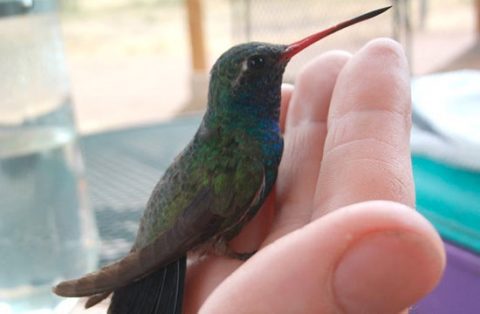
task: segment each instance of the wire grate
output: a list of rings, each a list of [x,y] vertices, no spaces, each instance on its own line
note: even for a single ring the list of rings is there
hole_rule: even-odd
[[[127,254],[136,235],[139,220],[151,191],[163,172],[175,157],[192,137],[200,121],[200,116],[192,116],[175,119],[171,122],[155,125],[91,135],[82,138],[81,142],[86,168],[86,176],[89,187],[90,202],[95,212],[101,240],[101,250],[100,263],[104,264],[113,261]]]

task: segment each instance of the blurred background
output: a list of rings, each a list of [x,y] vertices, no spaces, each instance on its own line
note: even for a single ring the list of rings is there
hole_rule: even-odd
[[[395,37],[406,46],[414,76],[452,68],[470,66],[455,59],[470,52],[479,67],[478,28],[478,0],[427,0],[393,1],[371,0],[362,1],[268,0],[116,0],[61,0],[61,22],[79,130],[82,134],[129,125],[164,120],[186,111],[200,108],[204,102],[205,81],[202,77],[220,54],[234,44],[250,40],[288,43],[345,19],[375,8],[397,3],[395,9],[375,19],[336,34],[311,48],[292,62],[286,76],[286,80],[292,80],[298,67],[317,53],[329,49],[342,49],[354,51],[370,39],[381,36]],[[193,31],[188,27],[193,24]]]
[[[0,313],[69,313],[77,302],[52,296],[51,286],[60,280],[75,277],[124,256],[129,250],[136,233],[139,219],[152,188],[168,165],[194,134],[206,104],[209,69],[218,57],[232,45],[250,40],[288,44],[336,23],[384,6],[393,5],[392,9],[382,15],[335,34],[310,47],[294,58],[287,67],[284,80],[293,83],[300,68],[315,56],[329,49],[357,50],[373,38],[386,36],[398,40],[405,48],[412,74],[413,123],[411,144],[418,210],[434,224],[444,240],[448,258],[446,273],[439,287],[428,297],[412,308],[412,313],[478,313],[480,282],[480,144],[480,0],[254,0],[0,0],[0,216],[0,300]],[[96,307],[87,313],[105,313],[105,307]],[[85,313],[78,304],[73,313]]]

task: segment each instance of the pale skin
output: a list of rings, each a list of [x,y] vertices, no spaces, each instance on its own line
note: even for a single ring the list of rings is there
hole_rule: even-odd
[[[295,87],[288,85],[282,86],[282,106],[281,125],[284,133],[285,147],[274,192],[255,218],[230,245],[237,251],[259,251],[246,262],[210,255],[199,260],[192,256],[188,270],[184,305],[186,313],[326,313],[406,313],[409,307],[433,289],[441,277],[445,264],[445,254],[441,240],[431,225],[413,209],[415,200],[409,149],[410,113],[410,96],[408,66],[400,45],[388,39],[378,39],[369,43],[353,56],[336,50],[320,56],[311,62],[297,77]]]

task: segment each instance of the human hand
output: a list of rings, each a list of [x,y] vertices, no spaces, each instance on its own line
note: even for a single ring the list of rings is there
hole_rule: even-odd
[[[314,60],[299,75],[295,87],[283,86],[281,124],[284,131],[285,147],[275,190],[255,218],[231,244],[238,251],[260,250],[246,262],[210,255],[192,262],[188,269],[184,304],[186,313],[396,313],[404,311],[426,294],[436,285],[444,269],[445,257],[441,240],[431,225],[414,210],[414,190],[409,151],[410,113],[410,89],[407,65],[401,46],[390,40],[380,39],[371,42],[353,56],[340,52],[330,52]]]

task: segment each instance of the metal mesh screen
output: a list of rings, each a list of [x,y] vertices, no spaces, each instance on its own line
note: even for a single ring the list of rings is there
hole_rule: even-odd
[[[410,42],[410,33],[405,31],[410,29],[410,21],[407,19],[410,13],[410,0],[371,0],[357,1],[353,0],[333,1],[305,0],[230,0],[231,10],[231,30],[234,43],[250,41],[261,41],[286,44],[297,40],[322,29],[374,9],[394,4],[392,10],[373,19],[339,32],[325,39],[320,43],[309,48],[294,58],[286,71],[285,79],[290,82],[301,65],[326,50],[339,49],[354,52],[371,39],[378,37],[393,37],[402,41],[404,45]]]
[[[100,263],[104,264],[122,257],[128,253],[136,234],[139,220],[152,189],[164,171],[192,137],[200,121],[200,116],[177,118],[171,122],[155,125],[97,134],[92,135],[82,138],[82,146],[86,167],[86,174],[91,205],[95,212],[101,240]]]

